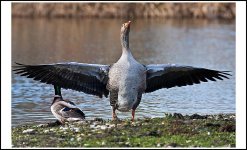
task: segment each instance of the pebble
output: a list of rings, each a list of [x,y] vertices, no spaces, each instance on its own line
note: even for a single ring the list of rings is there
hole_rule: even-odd
[[[100,123],[98,122],[93,122],[93,125],[98,125]]]
[[[33,129],[27,129],[22,132],[24,133],[34,133],[36,131]]]
[[[90,125],[90,128],[96,128],[96,125]]]
[[[138,124],[136,122],[132,122],[131,124],[132,126],[136,126]]]
[[[112,124],[107,127],[111,128],[116,127],[114,126],[116,125]]]
[[[69,128],[67,127],[60,127],[61,130],[67,130]]]
[[[37,125],[37,127],[43,127],[47,125],[44,124],[41,124]]]
[[[80,130],[80,128],[72,128],[72,131],[79,132]]]
[[[44,130],[44,133],[48,133],[50,131],[48,130]]]
[[[77,141],[81,141],[81,139],[83,138],[79,137],[78,136]]]
[[[104,130],[108,128],[106,125],[102,125],[101,127],[100,125],[100,129]]]
[[[115,127],[115,125],[113,124],[109,124],[111,125],[90,125],[90,128],[96,129],[100,129],[104,130],[110,128]]]

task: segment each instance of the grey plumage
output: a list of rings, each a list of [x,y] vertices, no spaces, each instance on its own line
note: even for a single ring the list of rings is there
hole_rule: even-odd
[[[17,74],[21,74],[21,76],[27,76],[27,78],[32,78],[35,80],[45,83],[59,86],[66,89],[71,89],[84,92],[88,94],[92,94],[97,96],[102,97],[103,95],[107,97],[109,93],[107,89],[106,90],[106,86],[108,79],[108,78],[107,74],[109,69],[109,65],[87,64],[73,62],[69,62],[67,63],[44,64],[36,65],[24,65],[19,63],[15,63],[19,65],[20,66],[16,66],[14,70]]]
[[[25,65],[17,63],[20,66],[16,66],[14,70],[17,74],[20,74],[47,84],[57,85],[63,88],[76,90],[101,97],[103,96],[107,97],[110,92],[110,104],[112,107],[113,120],[117,118],[115,111],[117,109],[121,111],[127,111],[132,110],[132,120],[134,120],[135,109],[137,108],[141,100],[142,93],[148,93],[163,88],[169,88],[177,86],[183,86],[197,84],[201,82],[207,82],[208,80],[215,81],[218,79],[221,80],[230,76],[229,71],[220,71],[203,68],[199,68],[190,66],[186,66],[171,64],[159,64],[143,65],[136,61],[132,55],[129,47],[129,43],[130,21],[123,24],[120,33],[120,37],[122,48],[122,54],[119,60],[115,63],[111,65],[76,63],[62,63],[38,65]]]

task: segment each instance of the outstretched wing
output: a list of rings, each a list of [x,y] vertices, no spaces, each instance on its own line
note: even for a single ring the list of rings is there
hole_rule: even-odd
[[[179,87],[188,85],[199,84],[201,80],[203,82],[207,82],[208,80],[215,81],[217,80],[215,79],[223,80],[223,78],[227,78],[227,80],[229,75],[230,77],[229,71],[221,71],[213,70],[202,68],[198,68],[190,66],[183,66],[172,64],[152,64],[150,65],[146,65],[147,70],[147,74],[146,81],[147,87],[145,91],[146,93],[155,91],[156,90],[163,88],[169,88],[177,86]]]
[[[84,92],[88,94],[96,95],[97,96],[102,97],[103,95],[107,97],[109,93],[109,92],[106,88],[107,80],[108,82],[108,77],[109,65],[92,64],[78,63],[74,62],[70,62],[68,63],[43,64],[37,65],[26,65],[18,63],[15,63],[19,65],[14,67],[13,71],[17,74],[20,74],[21,76],[25,76],[28,78],[32,78],[35,80],[45,83],[59,86],[66,89],[71,89]]]

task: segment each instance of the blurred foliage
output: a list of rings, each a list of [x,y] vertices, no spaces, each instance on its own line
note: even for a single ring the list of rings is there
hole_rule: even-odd
[[[82,17],[117,18],[152,18],[156,17],[173,18],[198,18],[217,19],[221,18],[226,19],[234,19],[236,14],[235,10],[236,8],[235,3],[12,3],[12,16],[15,17]]]

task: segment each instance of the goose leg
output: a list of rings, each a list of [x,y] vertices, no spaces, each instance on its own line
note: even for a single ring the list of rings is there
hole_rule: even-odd
[[[135,109],[132,109],[132,122],[134,122],[135,113]]]
[[[110,104],[112,108],[112,120],[118,120],[117,116],[115,110],[116,112],[117,106],[116,102],[117,104],[118,95],[118,91],[114,91],[116,90],[110,92]]]
[[[136,109],[140,103],[142,97],[142,93],[138,93],[138,96],[136,101],[133,106],[131,110],[132,110],[132,120],[134,123],[135,111]]]
[[[116,111],[116,108],[112,107],[112,120],[118,120],[118,118],[115,111]]]

